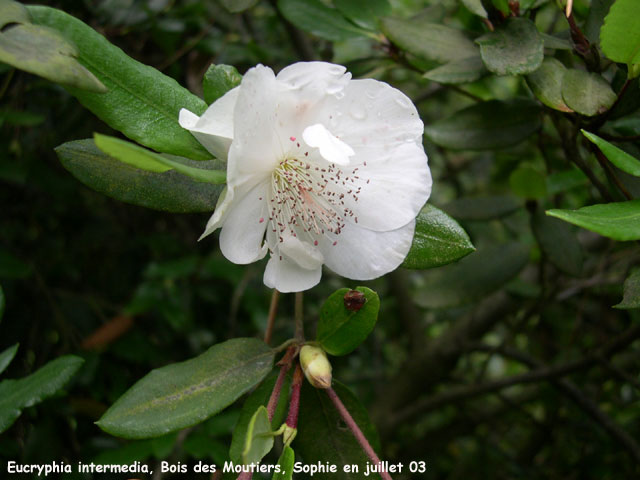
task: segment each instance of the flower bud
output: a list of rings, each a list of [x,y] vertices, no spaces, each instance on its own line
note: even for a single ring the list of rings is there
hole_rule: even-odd
[[[299,357],[301,366],[306,377],[313,386],[317,388],[325,389],[331,387],[332,375],[332,368],[324,351],[319,347],[308,345],[304,345],[300,351]]]

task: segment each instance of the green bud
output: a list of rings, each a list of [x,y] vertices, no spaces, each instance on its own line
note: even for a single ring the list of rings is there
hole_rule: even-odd
[[[300,351],[299,357],[302,369],[308,381],[316,388],[325,389],[331,387],[332,377],[332,367],[328,360],[326,353],[319,347],[308,345],[304,345]]]

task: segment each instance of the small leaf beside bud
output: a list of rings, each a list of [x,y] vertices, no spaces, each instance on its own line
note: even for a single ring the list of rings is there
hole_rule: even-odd
[[[302,369],[308,381],[316,388],[325,389],[331,387],[332,377],[332,368],[325,352],[321,348],[310,345],[304,345],[300,351],[299,357]]]
[[[357,290],[349,290],[344,296],[344,306],[349,310],[355,312],[359,311],[367,301],[365,294]]]
[[[294,439],[297,434],[297,428],[293,428],[285,424],[284,427],[283,435],[283,439],[282,439],[285,446],[289,446]]]

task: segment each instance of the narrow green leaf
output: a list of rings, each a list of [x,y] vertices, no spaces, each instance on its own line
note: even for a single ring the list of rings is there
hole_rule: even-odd
[[[614,308],[623,309],[631,309],[640,308],[640,269],[636,269],[628,276],[624,283],[623,290],[623,298],[621,302],[614,306]]]
[[[19,344],[18,342],[12,346],[4,350],[0,355],[0,375],[7,368],[15,356],[18,350]]]
[[[319,472],[312,477],[316,480],[357,480],[364,479],[371,480],[380,478],[378,474],[365,475],[368,458],[359,445],[350,430],[344,427],[342,419],[324,390],[314,388],[307,382],[303,382],[298,425],[298,431],[295,441],[296,450],[304,460],[306,464],[313,464],[319,462],[333,464],[339,469],[337,473]],[[379,451],[379,442],[375,428],[370,421],[366,410],[354,394],[345,386],[334,380],[333,387],[343,403],[374,449]],[[359,467],[359,473],[341,472],[342,466],[356,463]]]
[[[512,146],[530,137],[541,126],[540,109],[537,103],[529,100],[521,99],[506,101],[493,100],[476,104],[455,113],[450,117],[438,121],[425,127],[425,133],[429,140],[443,147],[455,150],[488,150]]]
[[[609,84],[598,74],[575,69],[568,69],[564,74],[562,86],[562,96],[564,101],[568,107],[581,114],[588,116],[592,116],[603,113],[611,107],[616,99],[616,95]]]
[[[98,148],[112,157],[137,168],[148,171],[158,173],[174,170],[199,182],[218,184],[226,183],[226,172],[221,170],[209,170],[191,167],[152,152],[132,143],[117,138],[95,133],[94,136],[95,143]]]
[[[435,23],[427,23],[416,20],[387,17],[381,20],[382,31],[391,41],[402,49],[412,54],[425,59],[445,63],[476,56],[478,55],[478,49],[474,44],[461,30]]]
[[[478,16],[484,18],[488,18],[487,12],[482,4],[482,0],[462,0],[462,4],[471,12]]]
[[[444,206],[443,210],[454,218],[461,220],[481,221],[494,219],[503,217],[512,213],[521,207],[521,203],[516,200],[513,196],[501,195],[494,196],[474,197],[462,197],[455,200]]]
[[[515,195],[527,199],[540,199],[545,197],[547,193],[546,188],[546,180],[544,175],[532,167],[526,166],[521,166],[512,172],[509,178],[509,182],[511,189]]]
[[[511,17],[493,32],[488,33],[474,40],[480,47],[480,52],[485,65],[488,70],[499,75],[518,75],[530,73],[538,69],[544,58],[544,43],[534,23],[526,18]]]
[[[600,36],[602,50],[607,57],[614,61],[629,64],[636,64],[640,63],[640,3],[636,0],[616,0],[611,7],[608,14],[604,20],[604,24],[601,29]]]
[[[592,133],[582,130],[583,135],[598,147],[611,163],[621,170],[633,176],[640,177],[640,161],[619,148]]]
[[[548,258],[557,268],[566,273],[573,276],[580,276],[582,272],[583,258],[583,253],[581,245],[571,227],[566,223],[552,217],[547,216],[540,212],[536,212],[532,218],[532,230],[542,250]]]
[[[475,248],[466,232],[455,220],[439,209],[431,205],[426,205],[416,218],[416,226],[412,246],[402,266],[406,268],[417,269],[424,269],[436,267],[451,263],[473,252]]]
[[[364,341],[373,329],[376,323],[380,306],[380,301],[377,293],[366,287],[356,287],[355,291],[360,292],[365,297],[358,302],[350,303],[344,296],[351,290],[347,288],[342,288],[331,294],[321,307],[317,330],[316,339],[327,353],[337,356],[349,354]]]
[[[243,462],[247,465],[260,462],[265,455],[273,448],[274,440],[267,410],[264,406],[260,406],[253,415],[248,425],[246,435],[245,446],[243,452]]]
[[[237,338],[213,346],[198,357],[154,370],[129,389],[103,416],[97,423],[105,431],[113,435],[128,438],[145,438],[157,436],[196,424],[215,414],[232,403],[264,378],[272,368],[274,352],[260,340],[249,338]]]
[[[480,55],[452,61],[429,71],[424,74],[424,78],[444,84],[459,84],[472,82],[477,80],[487,73]]]
[[[623,241],[640,240],[640,199],[631,201],[603,204],[598,204],[574,210],[553,209],[545,212],[549,215],[613,239]]]
[[[169,171],[162,173],[153,173],[135,168],[105,154],[95,146],[93,139],[88,139],[64,143],[55,149],[62,165],[81,182],[92,189],[120,201],[148,208],[178,213],[213,212],[223,186],[206,183],[196,182],[190,178],[174,171]],[[224,168],[224,164],[218,160],[206,161],[193,161],[184,159],[180,161],[188,166],[201,168],[216,169]]]
[[[421,306],[427,308],[438,308],[455,306],[471,302],[482,298],[499,289],[507,282],[516,276],[527,263],[529,256],[529,249],[525,246],[518,243],[508,243],[500,245],[493,245],[473,253],[455,264],[428,271],[423,274],[423,280],[416,295],[416,302]]]
[[[210,159],[211,155],[188,131],[180,127],[178,119],[180,109],[184,108],[201,115],[207,108],[205,102],[182,87],[173,79],[164,75],[155,69],[135,61],[97,32],[79,20],[59,10],[42,6],[29,6],[28,10],[37,24],[48,26],[59,32],[76,45],[79,51],[78,61],[95,75],[108,89],[107,93],[99,94],[73,88],[68,89],[87,108],[113,128],[135,141],[156,151],[174,154],[198,160]]]
[[[537,70],[526,77],[527,83],[536,97],[545,105],[556,110],[567,112],[574,111],[567,106],[562,96],[562,87],[564,76],[567,70],[561,62],[554,58],[545,58],[541,66]]]
[[[78,54],[76,47],[55,30],[27,23],[10,26],[0,32],[0,61],[55,82],[85,90],[103,93],[107,91],[106,87],[88,70],[75,59]]]
[[[28,376],[17,380],[5,380],[0,383],[0,433],[6,431],[21,414],[22,409],[35,405],[50,397],[62,388],[78,370],[85,361],[81,358],[76,356],[68,355],[53,360]]]
[[[264,380],[259,387],[254,390],[244,403],[240,415],[233,431],[231,445],[229,449],[229,458],[235,463],[240,463],[242,460],[242,454],[244,447],[244,442],[247,435],[247,429],[253,413],[261,406],[266,406],[268,402],[278,376],[278,372],[274,372]],[[287,375],[283,384],[280,397],[271,423],[271,429],[275,431],[283,423],[287,408],[289,387],[291,379]]]
[[[211,104],[226,93],[240,84],[242,77],[235,67],[223,64],[217,65],[211,64],[203,77],[203,88],[204,98],[207,103]]]
[[[292,480],[293,470],[295,459],[295,454],[293,450],[290,446],[285,446],[280,457],[278,461],[279,471],[274,473],[271,480]]]
[[[10,0],[0,0],[0,29],[4,28],[6,24],[15,23],[22,24],[27,23],[31,23],[31,19],[25,7],[21,3]]]
[[[231,13],[237,13],[242,12],[249,9],[255,5],[259,0],[221,0],[222,5]]]
[[[363,28],[374,31],[378,29],[378,19],[391,13],[391,6],[388,0],[332,0],[335,7],[346,17],[357,25]]]
[[[297,27],[312,34],[325,39],[333,41],[340,41],[368,34],[368,32],[358,27],[346,20],[339,10],[329,7],[319,0],[278,0],[278,9],[287,20]]]

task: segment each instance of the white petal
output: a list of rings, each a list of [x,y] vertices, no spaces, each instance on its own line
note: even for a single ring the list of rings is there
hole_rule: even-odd
[[[276,254],[269,259],[266,267],[263,280],[267,287],[274,288],[284,293],[301,291],[309,289],[319,283],[322,272],[321,265],[314,269],[308,269],[302,268],[293,261],[284,256],[280,259]]]
[[[235,105],[239,94],[239,88],[237,87],[228,92],[210,106],[201,117],[185,109],[181,110],[179,116],[179,122],[182,127],[191,131],[192,133],[205,148],[216,157],[225,161],[234,134],[233,117]]]
[[[379,277],[396,269],[404,260],[412,244],[415,225],[415,219],[399,229],[386,232],[376,232],[351,224],[347,225],[340,234],[333,237],[337,245],[332,245],[332,239],[324,237],[320,241],[320,246],[325,258],[325,263],[331,270],[344,277],[356,280],[368,280]]]
[[[323,256],[317,247],[315,247],[308,242],[302,241],[298,238],[290,234],[283,235],[283,242],[279,243],[279,253],[287,257],[296,263],[300,267],[305,269],[314,270],[321,266],[323,262]]]
[[[198,240],[199,241],[212,233],[223,224],[232,202],[233,196],[233,189],[225,187],[218,198],[214,212],[207,223],[205,230]]]
[[[314,100],[327,94],[333,95],[339,94],[347,85],[351,77],[344,66],[323,62],[300,62],[291,65],[285,68],[278,73],[277,78],[278,82],[289,89],[303,91],[306,97]]]
[[[322,157],[329,162],[341,165],[349,165],[349,157],[354,155],[355,153],[351,147],[329,132],[323,124],[315,124],[306,128],[303,132],[303,140],[311,147],[318,148]]]
[[[238,264],[249,264],[266,256],[267,248],[263,241],[268,220],[268,212],[266,194],[268,186],[265,181],[252,188],[242,196],[235,192],[236,197],[229,208],[224,219],[220,236],[220,247],[223,254],[228,260]]]

